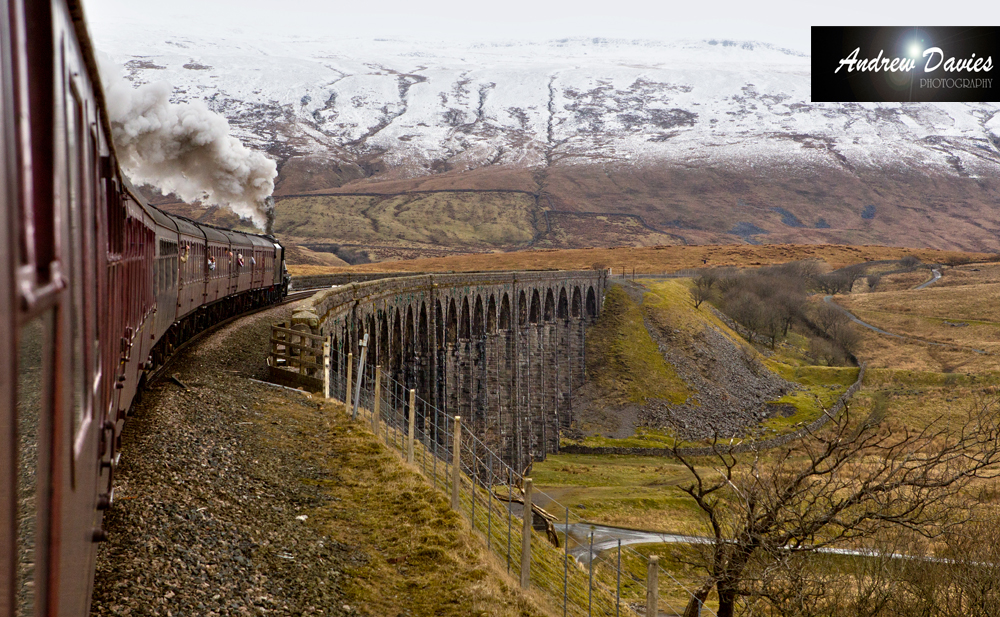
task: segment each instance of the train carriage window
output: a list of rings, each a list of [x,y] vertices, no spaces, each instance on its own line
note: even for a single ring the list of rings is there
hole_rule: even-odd
[[[66,100],[66,116],[65,120],[66,136],[66,155],[65,194],[68,198],[69,246],[70,306],[70,324],[72,407],[70,434],[77,441],[84,432],[84,427],[90,416],[90,404],[87,385],[89,364],[86,357],[89,338],[86,334],[86,303],[84,298],[86,277],[83,215],[90,209],[84,202],[85,162],[83,155],[86,129],[83,116],[84,110],[75,87],[70,83]],[[79,452],[83,445],[76,441],[75,451]]]
[[[122,223],[125,219],[125,208],[121,194],[118,189],[117,182],[114,182],[108,191],[107,208],[107,219],[108,223],[106,227],[107,231],[108,252],[112,254],[119,255],[123,252],[123,234]]]
[[[91,221],[87,261],[91,272],[91,280],[88,290],[89,298],[87,302],[88,310],[88,332],[92,347],[90,364],[93,368],[95,383],[102,379],[101,362],[100,328],[98,322],[104,300],[101,295],[98,267],[100,260],[99,242],[100,238],[101,175],[100,154],[98,147],[98,139],[93,124],[87,132],[88,143],[89,195],[91,206],[88,212]],[[94,404],[102,399],[98,396]]]

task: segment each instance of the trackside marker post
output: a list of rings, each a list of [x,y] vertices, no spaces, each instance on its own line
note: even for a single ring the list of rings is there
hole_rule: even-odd
[[[330,356],[331,350],[331,346],[329,341],[325,341],[323,349],[323,379],[324,383],[323,390],[325,399],[330,399],[330,378],[331,360]]]
[[[524,490],[524,506],[522,538],[520,574],[520,585],[522,589],[528,589],[530,585],[531,533],[532,535],[532,492],[533,484],[531,478],[524,478],[523,482]]]
[[[351,415],[351,396],[352,376],[353,354],[352,352],[348,353],[347,360],[346,382],[345,395],[345,414]]]
[[[459,495],[460,483],[461,461],[461,416],[455,416],[452,466],[451,509],[458,511],[460,507]]]
[[[361,354],[360,358],[356,384],[354,393],[352,419],[356,420],[358,416],[358,412],[362,383],[364,378],[365,366],[368,348],[369,334],[365,333],[361,346]]]
[[[381,390],[381,365],[376,365],[375,370],[375,378],[373,412],[372,424],[374,436],[378,437],[379,433],[380,410]]]

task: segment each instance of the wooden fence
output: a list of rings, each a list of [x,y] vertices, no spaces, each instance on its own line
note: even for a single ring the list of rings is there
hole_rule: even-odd
[[[324,391],[329,375],[327,368],[329,364],[329,350],[324,336],[292,328],[290,322],[280,322],[271,326],[270,349],[268,361],[270,379],[275,382],[295,387],[301,386],[314,391]]]

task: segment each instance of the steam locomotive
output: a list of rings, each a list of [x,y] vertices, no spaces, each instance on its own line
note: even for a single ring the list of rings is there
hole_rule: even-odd
[[[122,175],[116,157],[95,59],[79,0],[8,0],[0,10],[0,178],[0,476],[0,616],[82,616],[89,612],[97,543],[105,539],[103,513],[114,501],[114,476],[124,419],[144,381],[184,340],[217,321],[258,306],[279,301],[288,291],[283,247],[272,237],[225,230],[167,214],[145,203]]]

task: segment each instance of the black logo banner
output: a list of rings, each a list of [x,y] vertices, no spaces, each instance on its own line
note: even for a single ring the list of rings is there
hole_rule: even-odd
[[[811,97],[813,102],[1000,102],[1000,27],[886,27],[814,26],[811,30]]]

